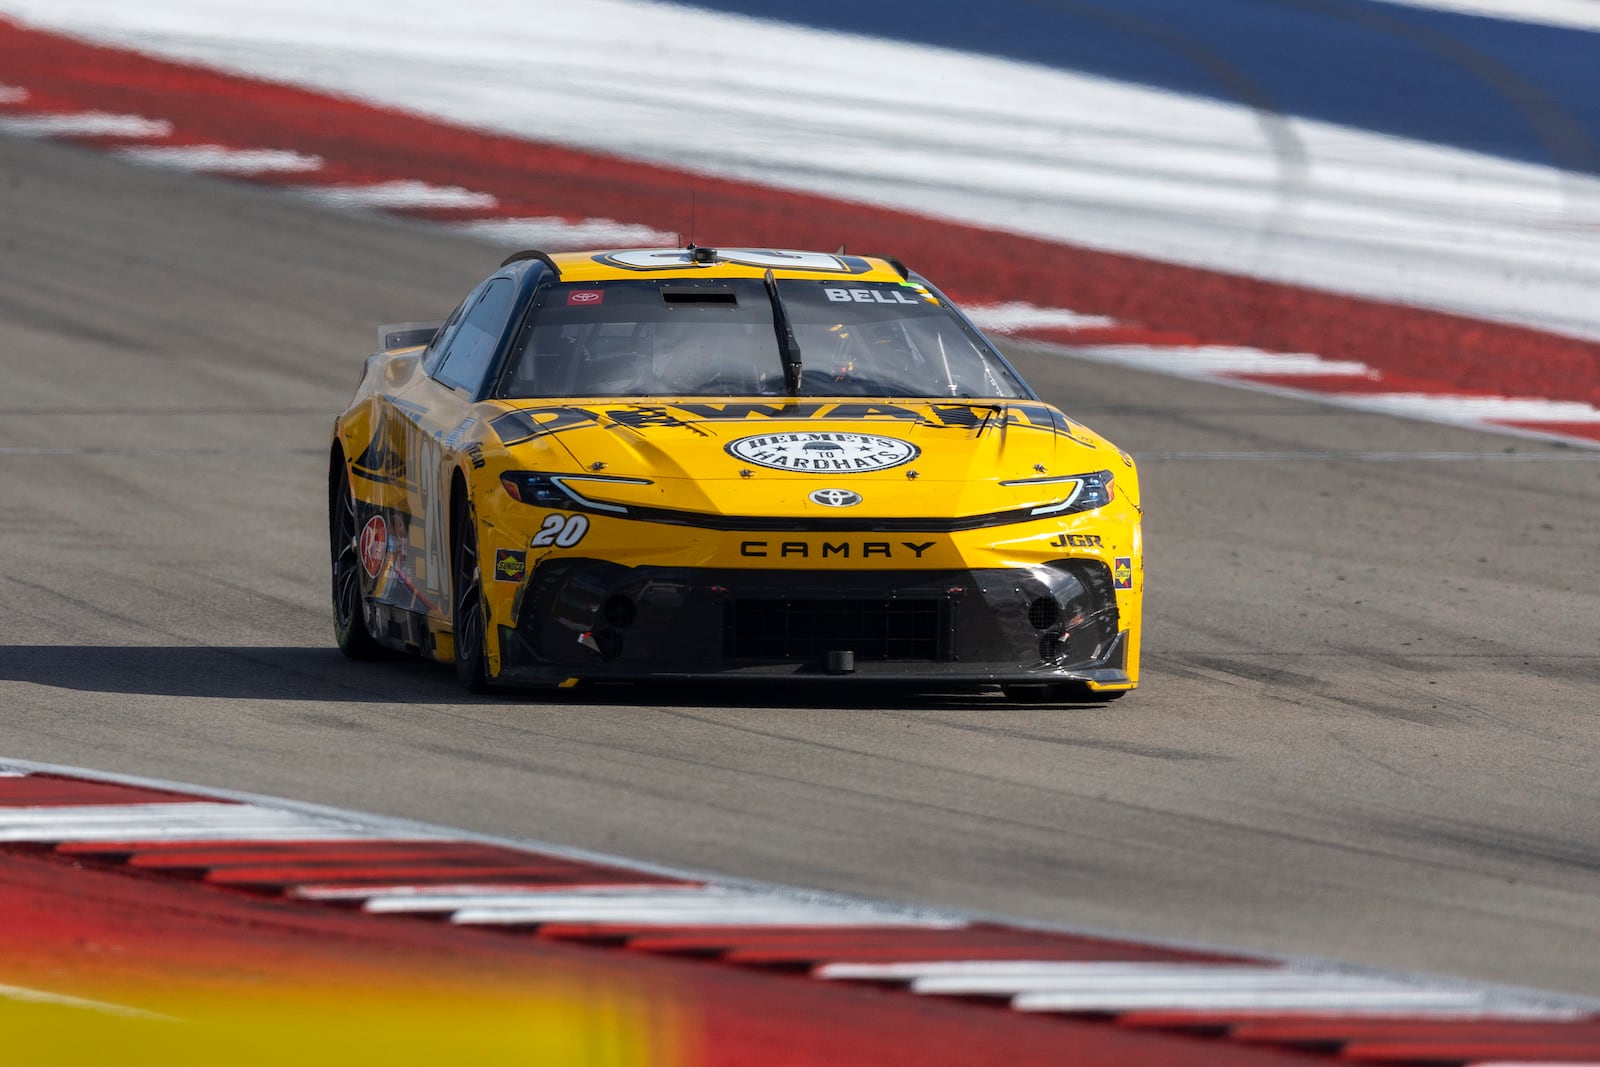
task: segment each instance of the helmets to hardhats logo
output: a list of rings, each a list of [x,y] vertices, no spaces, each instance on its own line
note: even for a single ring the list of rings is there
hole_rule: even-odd
[[[862,502],[863,498],[860,494],[846,489],[829,488],[812,491],[808,496],[811,501],[822,506],[841,508],[854,506]]]
[[[921,450],[910,442],[880,435],[832,431],[800,431],[762,434],[737,439],[724,446],[727,452],[740,460],[767,468],[829,476],[872,472],[899,466],[916,458]]]
[[[380,515],[374,515],[366,524],[360,535],[359,555],[363,568],[370,577],[376,577],[381,569],[388,552],[388,534],[386,520]]]

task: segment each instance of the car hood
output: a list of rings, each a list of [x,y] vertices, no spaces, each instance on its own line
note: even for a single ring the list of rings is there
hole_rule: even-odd
[[[570,472],[593,479],[583,493],[597,499],[718,514],[851,517],[966,516],[1054,501],[1064,495],[1063,485],[1042,480],[1103,470],[1127,470],[1127,457],[1105,440],[1048,405],[1036,402],[868,401],[811,400],[683,401],[512,406],[492,423],[516,465],[522,455],[531,469],[547,468],[554,442],[571,458]]]

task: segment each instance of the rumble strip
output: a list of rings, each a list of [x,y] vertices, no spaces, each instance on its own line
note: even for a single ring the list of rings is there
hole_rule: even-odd
[[[892,1013],[918,999],[974,1006],[974,1027],[992,1028],[1048,1018],[1106,1037],[1182,1043],[1182,1062],[1287,1064],[1331,1061],[1460,1065],[1600,1061],[1600,1005],[1568,998],[1438,979],[1038,928],[957,913],[668,870],[546,844],[527,844],[285,801],[21,762],[0,765],[0,851],[42,849],[90,869],[188,883],[198,898],[245,894],[296,909],[353,909],[379,931],[425,920],[514,939],[585,946],[609,958],[682,957],[753,975],[808,976],[811,989],[875,987],[891,995],[880,1010]],[[1073,1027],[1061,1029],[1058,1063],[1111,1062]]]

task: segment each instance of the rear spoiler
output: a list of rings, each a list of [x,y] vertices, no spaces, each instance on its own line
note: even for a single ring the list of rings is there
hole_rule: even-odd
[[[378,351],[385,351],[429,345],[446,320],[424,322],[406,322],[382,325],[378,329]]]

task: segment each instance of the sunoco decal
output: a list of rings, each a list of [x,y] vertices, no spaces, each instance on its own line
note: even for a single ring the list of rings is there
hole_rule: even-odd
[[[1133,583],[1133,573],[1131,557],[1115,557],[1113,569],[1114,589],[1125,590],[1132,589]]]
[[[494,580],[511,582],[520,581],[526,571],[526,551],[500,548],[495,551]]]
[[[804,431],[760,435],[741,438],[727,445],[725,450],[740,460],[771,469],[839,474],[872,472],[891,468],[910,462],[920,454],[920,449],[911,443],[897,438],[869,434],[823,431]]]

